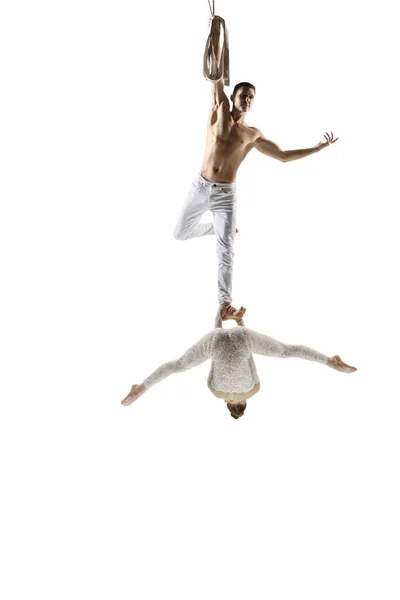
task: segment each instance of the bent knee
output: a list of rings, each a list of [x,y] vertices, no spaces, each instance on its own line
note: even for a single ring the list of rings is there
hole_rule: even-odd
[[[174,238],[177,240],[182,241],[187,239],[187,235],[183,229],[179,227],[176,227],[173,233]]]

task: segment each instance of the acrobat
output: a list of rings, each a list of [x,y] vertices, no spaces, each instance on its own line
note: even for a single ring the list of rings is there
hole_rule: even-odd
[[[180,373],[199,365],[209,359],[212,360],[208,380],[208,386],[210,390],[216,397],[224,399],[232,417],[236,419],[243,415],[247,405],[247,400],[258,392],[260,388],[260,383],[252,353],[268,356],[284,358],[295,357],[321,363],[343,373],[352,373],[358,369],[344,363],[338,354],[330,357],[303,345],[291,345],[284,343],[245,327],[242,310],[240,314],[230,317],[236,320],[238,327],[227,329],[222,328],[222,319],[219,310],[216,317],[214,329],[208,333],[192,346],[179,358],[163,364],[145,379],[142,384],[134,384],[129,393],[121,402],[124,406],[130,405],[153,386],[174,373]]]
[[[235,318],[237,309],[230,311],[232,296],[233,247],[236,233],[236,209],[237,203],[236,178],[239,167],[249,152],[254,148],[265,155],[283,162],[297,160],[320,151],[337,141],[332,132],[323,134],[325,139],[311,148],[292,150],[282,150],[277,144],[266,138],[259,129],[247,125],[245,119],[252,106],[256,91],[255,86],[247,81],[236,84],[230,97],[232,110],[224,90],[223,65],[227,70],[225,48],[220,45],[221,31],[225,31],[225,22],[221,17],[215,16],[211,20],[211,29],[209,37],[212,48],[211,56],[215,57],[216,63],[212,69],[214,73],[222,74],[220,80],[211,82],[212,94],[212,107],[209,115],[205,153],[199,173],[192,183],[175,227],[174,235],[177,240],[186,240],[207,235],[215,235],[218,261],[218,299],[222,317]],[[200,223],[201,217],[207,211],[212,211],[213,222]]]

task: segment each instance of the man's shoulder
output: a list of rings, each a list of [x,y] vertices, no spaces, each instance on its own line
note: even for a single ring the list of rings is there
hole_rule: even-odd
[[[250,126],[248,126],[248,129],[251,130],[251,131],[255,138],[261,137],[262,133],[258,128]]]
[[[246,123],[247,131],[247,135],[250,143],[255,144],[256,142],[262,135],[261,131],[257,128],[252,126],[248,126]]]

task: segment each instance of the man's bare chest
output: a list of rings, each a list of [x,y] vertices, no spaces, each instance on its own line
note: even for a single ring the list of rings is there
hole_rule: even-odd
[[[224,127],[219,127],[217,123],[209,126],[208,137],[210,142],[224,145],[232,150],[236,149],[238,150],[247,148],[250,145],[255,142],[255,133],[253,129],[249,127],[241,125],[239,126],[235,124],[228,124]]]

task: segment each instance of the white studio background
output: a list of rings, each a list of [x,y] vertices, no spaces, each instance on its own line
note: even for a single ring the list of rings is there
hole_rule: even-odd
[[[178,242],[171,235],[182,203],[202,160],[210,98],[209,84],[202,78],[202,57],[208,30],[207,0],[141,3],[124,1],[14,2],[1,8],[1,322],[2,597],[6,599],[102,599],[313,600],[398,599],[399,522],[398,229],[398,46],[394,3],[293,1],[266,3],[217,0],[217,12],[226,18],[230,33],[232,83],[247,79],[257,86],[256,102],[247,120],[286,150],[316,145],[328,129],[340,137],[336,145],[306,159],[284,165],[252,151],[238,173],[239,231],[235,246],[234,303],[247,306],[246,325],[283,341],[308,345],[356,365],[360,371],[348,377],[314,363],[255,357],[262,386],[241,420],[233,421],[224,405],[207,390],[208,363],[160,383],[127,409],[119,401],[161,363],[176,358],[212,327],[216,305],[216,259],[213,238]]]

